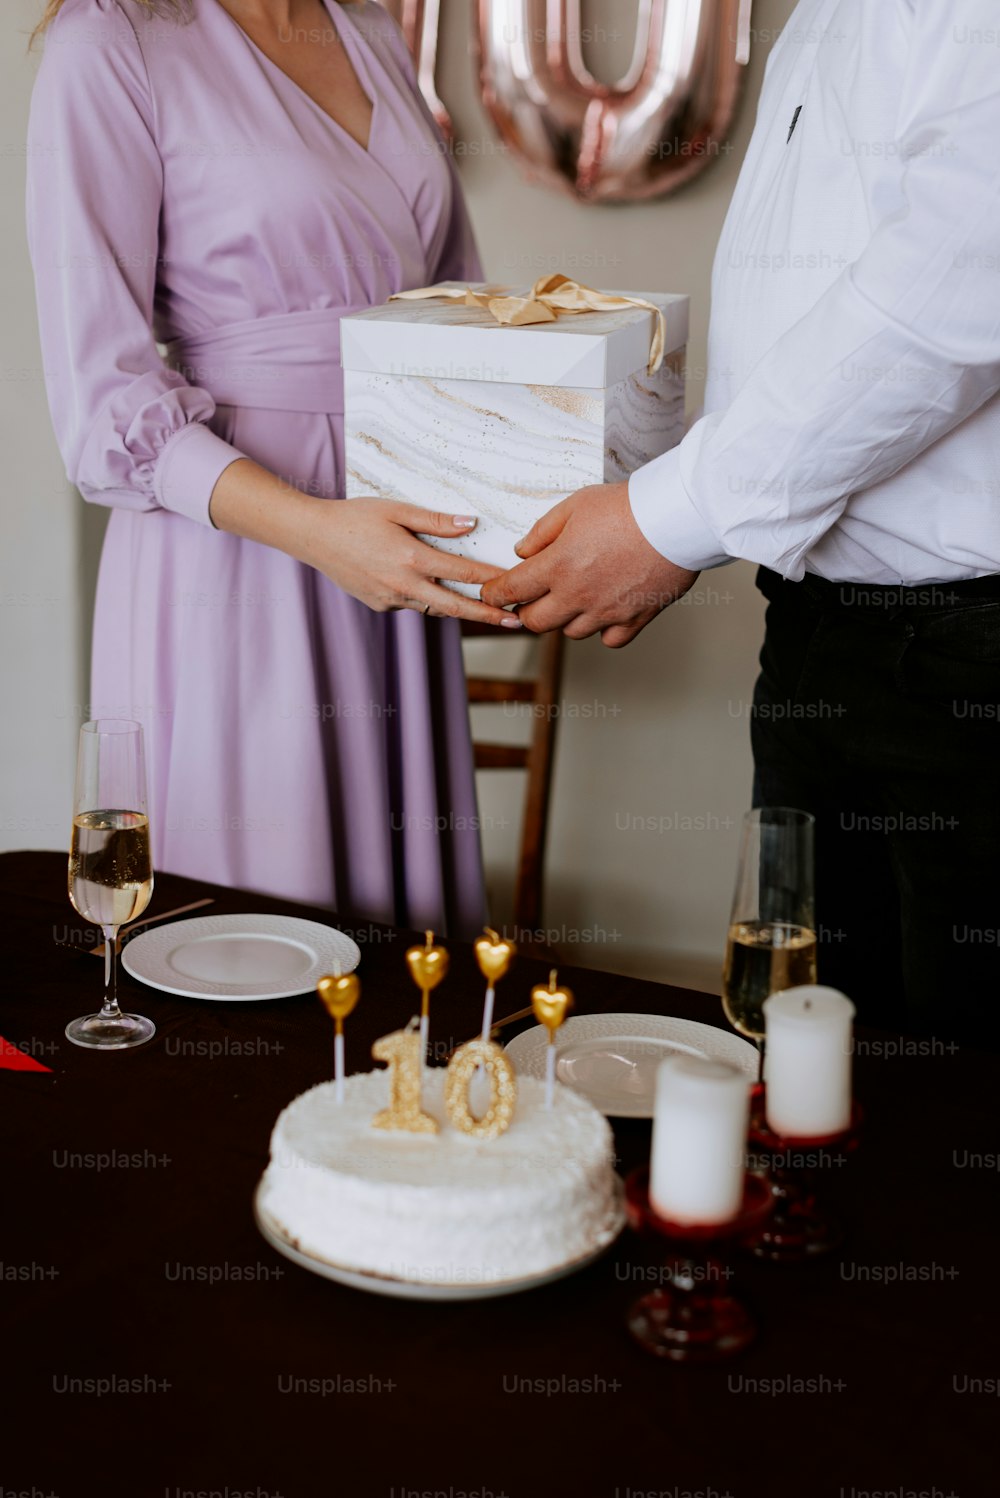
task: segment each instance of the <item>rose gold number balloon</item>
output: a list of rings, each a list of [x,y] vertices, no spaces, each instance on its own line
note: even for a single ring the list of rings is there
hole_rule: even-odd
[[[623,80],[611,87],[598,82],[585,66],[581,48],[580,0],[479,0],[478,40],[483,100],[506,146],[534,178],[594,202],[649,198],[669,192],[704,170],[721,152],[739,95],[743,65],[749,57],[751,0],[641,0],[633,60]]]

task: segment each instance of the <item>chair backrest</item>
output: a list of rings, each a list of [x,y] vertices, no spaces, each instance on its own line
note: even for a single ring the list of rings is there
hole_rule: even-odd
[[[513,916],[519,932],[535,932],[541,928],[544,886],[544,859],[549,817],[551,787],[565,638],[557,631],[539,638],[537,672],[530,678],[467,676],[468,702],[475,705],[521,702],[532,705],[531,741],[525,746],[494,743],[473,738],[476,769],[516,769],[526,771],[527,778]],[[462,635],[523,642],[523,637],[487,626],[464,622]]]

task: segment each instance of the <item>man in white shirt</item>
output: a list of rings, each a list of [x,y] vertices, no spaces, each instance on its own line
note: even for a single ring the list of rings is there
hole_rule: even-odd
[[[820,974],[858,999],[862,1019],[997,1042],[1000,1005],[1000,17],[996,0],[802,0],[768,60],[757,122],[722,235],[714,267],[706,412],[676,449],[639,470],[628,483],[581,489],[543,518],[518,549],[526,561],[483,591],[491,604],[519,603],[524,625],[623,646],[693,583],[699,571],[739,557],[761,564],[758,582],[770,601],[753,724],[757,804],[795,804],[817,814],[817,907],[820,926],[843,939],[820,945]]]

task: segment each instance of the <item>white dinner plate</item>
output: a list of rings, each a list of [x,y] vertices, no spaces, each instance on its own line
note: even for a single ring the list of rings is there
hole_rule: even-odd
[[[659,1064],[672,1054],[689,1054],[727,1061],[741,1069],[752,1084],[757,1082],[759,1055],[752,1043],[734,1033],[694,1021],[665,1016],[608,1013],[570,1017],[557,1033],[556,1078],[579,1092],[608,1117],[653,1118],[656,1075]],[[539,1025],[514,1037],[505,1048],[519,1074],[544,1079],[548,1031]]]
[[[265,914],[211,915],[168,924],[136,936],[122,947],[122,965],[132,976],[154,988],[180,996],[231,1002],[285,998],[312,990],[322,975],[351,972],[360,962],[360,950],[353,940],[335,928],[305,919]]]
[[[464,1301],[492,1298],[537,1288],[557,1281],[584,1268],[603,1255],[619,1236],[625,1223],[624,1186],[620,1178],[615,1177],[614,1216],[599,1243],[591,1251],[541,1273],[525,1277],[479,1283],[413,1279],[408,1280],[343,1266],[303,1252],[282,1231],[260,1206],[260,1185],[254,1197],[254,1216],[258,1229],[271,1246],[295,1264],[320,1276],[353,1288],[388,1297],[427,1301]]]

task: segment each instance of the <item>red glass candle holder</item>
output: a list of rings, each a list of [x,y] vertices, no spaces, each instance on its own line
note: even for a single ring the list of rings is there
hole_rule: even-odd
[[[626,1182],[626,1210],[631,1227],[642,1234],[654,1233],[668,1240],[669,1247],[663,1275],[669,1284],[638,1299],[629,1310],[628,1325],[633,1336],[649,1353],[678,1362],[708,1362],[731,1356],[746,1347],[756,1335],[756,1322],[731,1288],[732,1267],[719,1254],[720,1245],[758,1230],[774,1206],[770,1185],[758,1176],[746,1175],[742,1204],[736,1217],[722,1224],[685,1224],[662,1218],[649,1198],[649,1168],[633,1170]]]
[[[778,1136],[766,1122],[766,1088],[762,1083],[752,1091],[749,1136],[750,1146],[767,1160],[765,1179],[770,1185],[774,1210],[758,1229],[747,1235],[744,1242],[755,1256],[777,1262],[798,1262],[830,1253],[844,1240],[840,1221],[827,1210],[817,1192],[816,1175],[823,1163],[820,1156],[834,1149],[841,1159],[858,1147],[863,1116],[860,1104],[854,1101],[848,1129],[828,1136],[801,1138]]]

